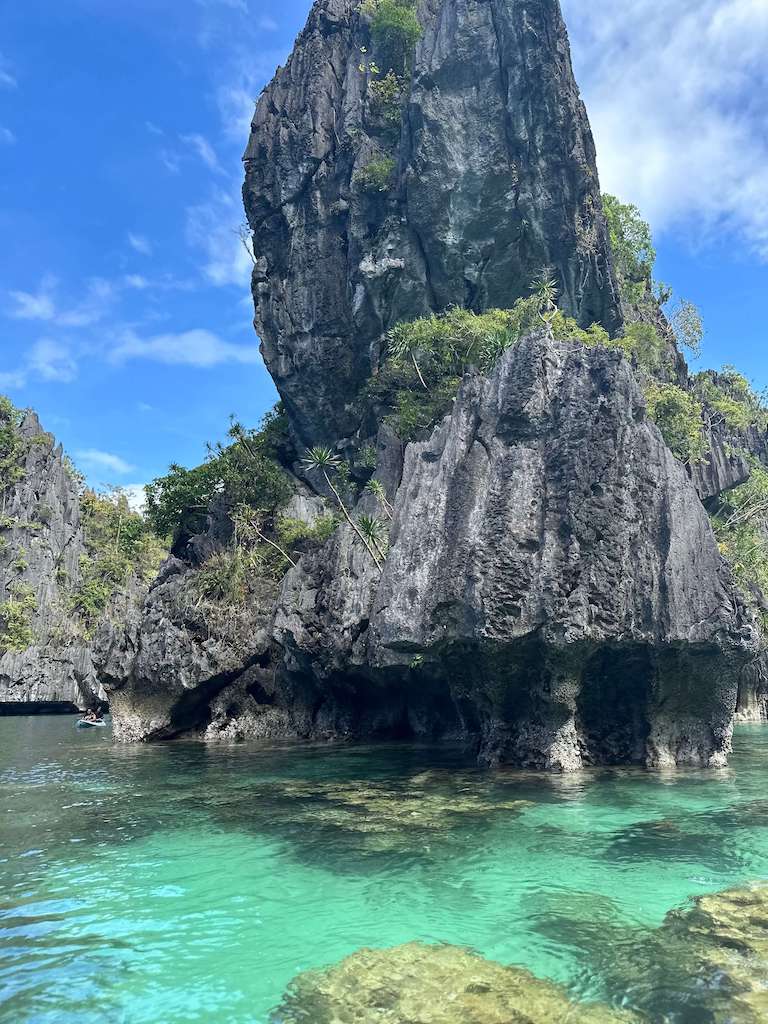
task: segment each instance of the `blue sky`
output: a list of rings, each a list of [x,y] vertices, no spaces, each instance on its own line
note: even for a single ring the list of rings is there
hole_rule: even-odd
[[[223,436],[230,411],[254,424],[276,399],[252,329],[247,256],[239,243],[241,163],[254,98],[288,52],[308,13],[309,0],[66,0],[0,4],[0,262],[0,386],[18,405],[34,407],[93,482],[138,485],[163,472],[171,460],[193,465],[204,457],[205,442]],[[578,75],[595,129],[603,186],[640,205],[655,227],[659,252],[658,275],[702,307],[707,325],[705,364],[737,363],[761,386],[768,384],[763,308],[768,294],[768,92],[763,55],[768,48],[768,6],[764,0],[595,0],[564,0]]]

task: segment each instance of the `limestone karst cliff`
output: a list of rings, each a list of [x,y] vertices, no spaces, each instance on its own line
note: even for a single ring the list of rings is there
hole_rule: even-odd
[[[564,310],[586,326],[595,321],[617,328],[621,317],[599,191],[593,140],[571,67],[568,43],[557,0],[512,3],[507,0],[420,0],[417,11],[421,32],[412,56],[393,55],[371,30],[370,6],[355,0],[320,0],[314,6],[285,68],[280,69],[259,100],[245,157],[244,204],[253,233],[255,321],[269,369],[286,404],[296,435],[304,445],[337,440],[358,428],[350,404],[380,360],[384,334],[394,323],[456,304],[477,310],[509,305],[527,292],[532,278],[546,265],[554,269]],[[380,77],[393,64],[392,88],[385,93]]]
[[[80,576],[80,560],[86,553],[77,483],[53,437],[43,430],[35,413],[27,412],[19,418],[7,401],[0,408],[0,427],[4,435],[0,504],[0,711],[73,709],[95,703],[100,693],[88,645],[72,628],[65,595],[66,587]]]
[[[244,202],[253,234],[255,323],[285,408],[289,440],[269,450],[286,484],[267,510],[260,498],[236,530],[237,503],[220,490],[201,535],[183,538],[144,601],[102,627],[95,649],[120,738],[462,738],[476,744],[481,762],[566,770],[597,763],[724,765],[735,711],[756,704],[762,673],[759,595],[733,576],[707,514],[765,458],[765,416],[708,381],[690,378],[646,277],[628,298],[614,270],[588,123],[571,71],[566,34],[556,1],[403,0],[394,37],[378,18],[390,0],[317,0],[291,57],[259,99],[245,161]],[[330,538],[311,531],[332,514],[337,518]],[[314,536],[297,547],[283,537],[286,522],[292,536]]]

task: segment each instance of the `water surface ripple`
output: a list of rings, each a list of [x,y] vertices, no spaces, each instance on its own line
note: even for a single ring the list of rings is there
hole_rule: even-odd
[[[480,773],[461,750],[406,746],[260,749],[247,746],[113,746],[107,730],[77,731],[69,717],[0,718],[0,1022],[11,1024],[269,1024],[271,1011],[296,972],[337,961],[362,946],[388,946],[414,940],[462,944],[503,963],[514,963],[567,985],[575,998],[597,998],[641,1009],[647,1021],[706,1023],[706,1011],[676,978],[652,992],[634,968],[622,971],[620,963],[635,964],[649,930],[693,896],[768,877],[767,728],[742,726],[729,770],[650,773],[633,769],[603,769],[563,778],[511,772]]]

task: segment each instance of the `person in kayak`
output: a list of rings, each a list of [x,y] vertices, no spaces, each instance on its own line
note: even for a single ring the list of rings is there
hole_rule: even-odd
[[[90,722],[96,722],[101,720],[101,715],[97,710],[93,708],[89,708],[83,717],[83,721]]]

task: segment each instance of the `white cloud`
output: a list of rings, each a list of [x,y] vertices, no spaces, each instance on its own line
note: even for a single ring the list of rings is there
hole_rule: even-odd
[[[118,474],[123,474],[134,471],[134,467],[118,455],[92,448],[75,451],[75,457],[78,462],[91,469],[105,469]]]
[[[162,128],[150,121],[145,121],[145,127],[149,133],[158,136],[163,136],[164,132]]]
[[[77,376],[77,365],[68,345],[52,339],[42,338],[33,345],[27,364],[28,370],[46,381],[70,382]]]
[[[144,488],[144,484],[133,483],[123,485],[121,489],[127,498],[129,506],[134,512],[143,512],[146,507],[146,494]]]
[[[82,301],[69,308],[59,308],[55,294],[57,279],[46,274],[35,292],[13,290],[8,293],[14,305],[6,311],[8,316],[17,319],[47,321],[63,327],[89,327],[105,317],[115,295],[115,287],[103,278],[93,278],[88,283],[85,296]]]
[[[206,368],[224,363],[256,364],[262,360],[257,345],[240,345],[225,341],[212,332],[204,329],[195,329],[178,333],[170,333],[142,338],[134,330],[127,328],[118,337],[110,355],[112,362],[120,363],[136,358],[143,358],[171,365],[185,365],[202,368]]]
[[[201,160],[212,170],[218,173],[224,173],[215,151],[211,145],[205,137],[197,132],[192,134],[180,136],[181,141],[193,149]]]
[[[128,274],[122,279],[125,287],[136,290],[146,290],[151,286],[151,282],[147,278],[142,275],[136,274]]]
[[[12,89],[17,88],[18,84],[16,77],[10,72],[8,63],[1,53],[0,56],[0,87]]]
[[[0,373],[0,387],[13,388],[22,388],[26,386],[30,378],[51,382],[68,383],[75,379],[78,369],[76,359],[70,347],[67,343],[48,338],[42,338],[30,346],[28,353],[15,370]]]
[[[8,293],[15,304],[14,308],[7,311],[8,315],[16,319],[33,320],[52,320],[55,314],[55,306],[53,294],[56,284],[56,279],[50,276],[44,276],[38,289],[35,293],[14,290]]]
[[[12,131],[4,126],[0,126],[0,144],[12,145],[16,143],[16,137]]]
[[[638,205],[657,230],[675,227],[697,242],[722,229],[738,231],[757,253],[768,260],[768,134],[765,130],[768,88],[768,4],[763,0],[677,0],[659,5],[658,0],[594,0],[588,5],[575,0],[564,0],[576,67],[596,139],[602,188]]]
[[[275,31],[280,27],[275,20],[268,16],[263,16],[258,20],[257,25],[261,30],[270,32]]]
[[[75,307],[56,314],[55,322],[61,325],[71,327],[84,327],[91,326],[104,318],[115,296],[115,286],[106,280],[101,278],[92,278],[88,284],[85,298]]]
[[[151,255],[152,251],[152,246],[148,239],[141,235],[128,232],[127,236],[128,244],[138,253],[144,255]]]
[[[187,208],[187,242],[197,251],[202,251],[205,256],[203,272],[210,283],[219,286],[229,285],[247,288],[252,268],[252,262],[238,234],[238,226],[243,220],[242,204],[238,191],[236,198],[224,191],[217,191],[208,202]]]

